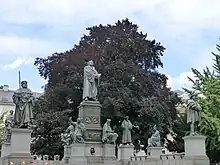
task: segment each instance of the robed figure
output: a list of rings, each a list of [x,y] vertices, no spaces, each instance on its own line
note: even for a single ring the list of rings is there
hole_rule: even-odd
[[[86,129],[85,125],[83,123],[79,117],[76,122],[71,121],[71,123],[74,127],[75,131],[74,129],[73,138],[73,143],[85,143],[84,138],[84,136]]]
[[[10,112],[6,117],[5,122],[4,135],[3,136],[4,142],[10,142],[11,140],[11,129],[14,125],[14,119],[13,110],[10,110]]]
[[[94,66],[94,63],[91,59],[84,68],[84,75],[83,92],[83,100],[97,100],[97,87],[99,84],[99,82],[101,74],[99,74],[96,70]]]
[[[118,137],[118,134],[113,131],[110,125],[111,123],[111,119],[107,119],[106,123],[104,124],[103,129],[102,142],[105,143],[115,144],[116,141]]]
[[[122,143],[125,144],[131,144],[132,142],[131,135],[131,131],[133,127],[132,123],[130,121],[128,116],[126,116],[126,117],[122,123],[121,125],[123,133],[122,139]]]
[[[148,147],[161,147],[161,140],[159,131],[157,129],[156,125],[154,125],[153,130],[154,131],[152,135],[148,140]]]
[[[13,98],[13,102],[14,102],[16,106],[15,109],[15,113],[14,117],[15,127],[22,128],[29,128],[33,126],[32,124],[33,120],[33,108],[35,101],[35,99],[31,90],[28,88],[27,81],[22,81],[21,84],[21,88],[20,88],[14,93]]]
[[[187,123],[188,123],[192,124],[190,126],[190,135],[195,135],[198,128],[197,129],[198,125],[199,120],[200,122],[201,115],[200,115],[202,107],[201,109],[201,107],[196,101],[196,96],[197,95],[193,94],[189,96],[191,97],[187,100]]]
[[[72,122],[72,117],[70,117],[68,123],[69,125],[65,132],[61,134],[61,141],[66,145],[68,145],[72,144],[75,138],[74,131],[75,133],[75,128],[73,124],[72,125],[73,120]]]

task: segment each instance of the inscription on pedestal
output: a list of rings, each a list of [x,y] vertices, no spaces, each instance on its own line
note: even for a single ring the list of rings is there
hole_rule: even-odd
[[[88,130],[86,133],[86,139],[91,141],[95,140],[93,141],[100,141],[101,139],[101,131],[92,131]]]

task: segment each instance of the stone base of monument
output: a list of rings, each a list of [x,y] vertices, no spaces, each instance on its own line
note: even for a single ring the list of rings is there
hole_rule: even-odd
[[[121,155],[118,155],[120,161],[121,160],[130,160],[131,159],[131,155],[132,157],[134,153],[134,146],[132,145],[122,145],[120,146],[119,147],[119,152],[117,152]]]
[[[2,144],[1,155],[1,157],[5,157],[9,155],[11,152],[11,143],[5,142]]]
[[[114,165],[118,163],[117,158],[116,160],[115,149],[115,145],[111,144],[104,144],[103,149],[103,156],[104,164],[107,165]]]
[[[68,163],[72,165],[79,164],[79,165],[83,164],[83,165],[87,163],[87,161],[85,153],[85,144],[73,144],[71,145],[70,146],[70,155]]]
[[[67,163],[69,163],[69,161],[71,154],[71,146],[70,145],[66,145],[65,147],[64,145],[64,152],[63,163],[69,164]]]
[[[163,147],[148,147],[149,158],[154,159],[160,159],[160,155],[162,155],[162,150],[165,148]]]
[[[119,163],[116,159],[115,152],[115,145],[101,143],[101,135],[102,131],[101,124],[101,119],[100,115],[101,111],[101,106],[99,102],[97,101],[91,101],[87,100],[82,102],[81,103],[78,108],[79,110],[79,119],[80,117],[85,125],[86,129],[86,130],[84,138],[86,142],[84,143],[86,144],[73,144],[69,146],[65,146],[64,149],[64,153],[63,162],[67,164],[76,165],[86,165],[90,164],[109,165],[115,165]]]
[[[22,129],[12,128],[11,131],[11,143],[10,150],[8,155],[2,158],[4,164],[9,163],[7,164],[13,163],[14,165],[21,164],[30,165],[32,158],[30,153],[30,149],[31,137],[32,130],[26,129]]]
[[[134,150],[134,146],[132,145],[121,145],[120,147],[119,145],[118,158],[122,165],[125,164],[126,164],[131,160],[131,156],[133,156]]]
[[[185,150],[184,165],[209,165],[210,163],[209,159],[206,154],[206,146],[205,144],[206,136],[198,135],[194,135],[196,136],[188,136],[184,137],[185,146]]]
[[[111,165],[117,164],[117,162],[115,154],[115,145],[98,143],[97,143],[88,142],[84,144],[73,144],[69,146],[65,146],[64,149],[64,155],[63,162],[67,164],[76,165],[85,165],[93,163],[103,164],[108,165],[108,164]],[[90,152],[93,150],[94,148],[94,152]]]

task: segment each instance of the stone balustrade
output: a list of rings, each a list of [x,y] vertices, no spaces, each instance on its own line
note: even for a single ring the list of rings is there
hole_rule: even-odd
[[[32,164],[35,165],[63,165],[62,161],[60,161],[60,155],[56,155],[54,156],[54,160],[49,160],[49,156],[47,155],[40,156],[38,155],[33,155],[32,158],[33,156],[33,160]]]
[[[157,159],[156,160],[154,156],[153,160],[151,157],[147,156],[132,156],[130,161],[130,165],[151,165],[156,163],[158,165],[182,165],[183,161],[184,160],[182,160],[185,154],[186,153],[176,153],[172,154],[163,154],[157,157],[159,158]]]

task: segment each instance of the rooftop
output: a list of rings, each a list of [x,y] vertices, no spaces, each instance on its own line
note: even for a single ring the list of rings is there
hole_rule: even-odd
[[[16,90],[10,90],[8,85],[1,85],[0,88],[0,104],[13,104],[13,102],[12,97],[15,91]],[[36,98],[40,97],[43,93],[33,92],[33,93]]]

